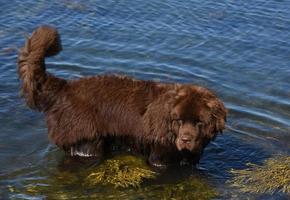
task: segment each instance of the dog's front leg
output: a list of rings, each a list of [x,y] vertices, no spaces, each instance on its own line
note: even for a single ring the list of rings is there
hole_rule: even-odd
[[[168,147],[160,146],[162,145],[155,145],[157,144],[151,146],[151,147],[149,156],[148,161],[151,166],[159,168],[167,168],[167,167],[175,156],[174,156],[172,152],[168,152]]]

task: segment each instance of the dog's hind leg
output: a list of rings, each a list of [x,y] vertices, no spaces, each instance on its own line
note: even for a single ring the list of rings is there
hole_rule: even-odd
[[[93,157],[97,159],[102,159],[104,155],[104,140],[102,139],[98,140],[90,141],[82,141],[65,149],[67,153],[68,154],[73,157],[75,156],[82,157]]]

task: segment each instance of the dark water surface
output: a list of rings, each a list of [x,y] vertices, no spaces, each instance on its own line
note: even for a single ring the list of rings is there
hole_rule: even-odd
[[[24,188],[26,183],[40,184],[43,179],[50,180],[49,184],[62,184],[52,179],[57,170],[57,166],[63,156],[62,152],[49,143],[43,115],[29,110],[19,96],[19,83],[16,71],[16,62],[17,54],[15,49],[24,43],[24,33],[30,33],[39,24],[51,24],[58,28],[62,38],[64,50],[60,55],[47,60],[48,70],[58,76],[69,78],[76,78],[89,75],[111,72],[129,75],[140,79],[197,84],[213,89],[224,102],[229,111],[229,116],[225,135],[219,137],[207,148],[199,168],[204,177],[220,194],[219,199],[253,199],[257,198],[282,199],[287,197],[281,194],[258,196],[247,194],[229,186],[227,182],[231,177],[229,173],[230,168],[243,169],[248,161],[257,164],[277,154],[289,155],[290,139],[290,65],[290,1],[277,0],[221,1],[172,0],[96,1],[78,1],[64,0],[54,1],[13,0],[0,2],[0,199],[44,199],[52,193],[59,192],[59,188],[39,195],[29,195],[15,190]],[[90,192],[80,185],[67,187],[63,184],[62,192],[77,190],[83,194],[100,194],[96,198],[102,199],[107,194],[112,199],[141,199],[142,188],[138,190],[131,189],[118,191],[114,197],[114,188],[103,190],[98,188]],[[170,182],[171,176],[160,178],[164,182]],[[154,191],[150,197],[154,199]],[[79,198],[74,193],[72,197]]]

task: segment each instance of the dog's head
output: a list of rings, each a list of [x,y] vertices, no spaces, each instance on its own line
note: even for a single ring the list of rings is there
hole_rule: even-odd
[[[216,137],[217,134],[222,132],[225,127],[226,116],[227,112],[222,102],[210,91],[206,89],[201,87],[189,86],[176,86],[176,95],[176,101],[171,111],[171,129],[175,136],[175,142],[176,146],[179,151],[189,151],[192,153],[202,153],[203,148],[212,140]]]

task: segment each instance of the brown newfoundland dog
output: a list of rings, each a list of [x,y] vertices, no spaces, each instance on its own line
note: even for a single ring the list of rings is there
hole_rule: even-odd
[[[169,84],[134,79],[122,76],[95,76],[82,78],[78,80],[67,80],[56,77],[46,72],[45,57],[56,55],[62,48],[59,34],[54,28],[47,26],[40,26],[27,40],[25,45],[20,51],[18,59],[18,71],[22,84],[22,92],[27,104],[31,108],[45,113],[49,137],[51,141],[71,156],[77,156],[102,158],[108,148],[113,141],[120,140],[124,141],[130,148],[147,156],[150,164],[159,167],[172,163],[179,163],[185,161],[195,164],[199,161],[205,147],[217,134],[222,132],[225,127],[226,115],[226,110],[223,103],[212,92],[205,88],[193,85]]]

